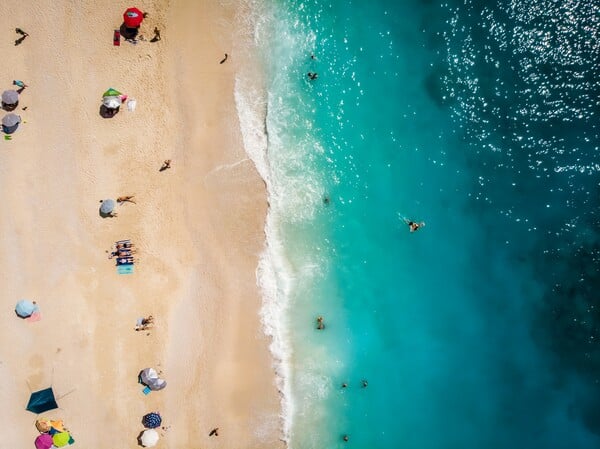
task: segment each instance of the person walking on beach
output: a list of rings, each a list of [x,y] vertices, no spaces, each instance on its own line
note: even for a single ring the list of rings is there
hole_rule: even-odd
[[[228,54],[226,53],[225,52],[224,57],[220,62],[220,64],[222,64],[226,62],[228,58]]]
[[[209,434],[209,436],[218,436],[218,432],[219,428],[218,427],[213,429],[212,429]]]
[[[318,74],[315,72],[308,72],[307,75],[310,80],[316,80],[318,78]]]

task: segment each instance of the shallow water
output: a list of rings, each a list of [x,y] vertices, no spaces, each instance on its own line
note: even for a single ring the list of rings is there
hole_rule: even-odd
[[[264,314],[284,378],[286,429],[292,449],[325,447],[400,448],[596,447],[600,442],[598,392],[599,366],[595,286],[598,279],[598,135],[597,126],[600,5],[591,1],[447,1],[302,1],[264,0],[255,35],[267,73],[266,152],[253,156],[268,184],[271,208],[267,228],[269,246],[260,272],[266,299]],[[411,234],[402,219],[424,220],[425,227]],[[326,329],[316,330],[315,317],[324,316]],[[318,72],[317,80],[308,80],[307,72]]]

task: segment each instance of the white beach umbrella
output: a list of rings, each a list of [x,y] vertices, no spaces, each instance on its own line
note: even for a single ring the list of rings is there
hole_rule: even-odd
[[[117,96],[107,96],[103,98],[103,105],[107,108],[111,109],[115,109],[121,106],[122,102],[121,98]]]
[[[159,440],[159,435],[157,431],[153,429],[148,429],[143,432],[140,439],[140,443],[141,443],[143,447],[152,447],[156,445]]]

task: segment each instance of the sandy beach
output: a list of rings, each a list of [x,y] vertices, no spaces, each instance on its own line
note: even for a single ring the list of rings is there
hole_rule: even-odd
[[[60,408],[42,415],[63,420],[74,436],[76,447],[136,448],[143,414],[158,410],[164,419],[158,448],[282,448],[279,398],[267,339],[262,332],[259,314],[261,303],[255,271],[264,243],[264,223],[267,207],[265,186],[244,150],[233,96],[234,80],[240,64],[234,34],[238,2],[179,0],[143,0],[134,5],[149,14],[139,30],[144,39],[135,45],[124,41],[117,47],[112,44],[113,30],[122,23],[122,13],[130,5],[112,1],[100,6],[94,1],[7,0],[1,3],[0,49],[5,67],[2,91],[11,88],[13,78],[28,83],[16,111],[24,121],[11,139],[0,141],[0,200],[5,210],[1,224],[0,278],[2,285],[0,375],[3,379],[1,420],[11,424],[11,431],[2,437],[5,447],[34,447],[36,415],[24,409],[32,392],[52,385]],[[115,241],[130,238],[137,247],[134,275],[119,275],[108,252]],[[99,115],[102,93],[111,86],[137,100],[137,109],[131,113],[125,106],[111,119]],[[136,375],[145,367],[155,367],[169,384],[164,390],[144,395]],[[38,301],[42,319],[36,323],[19,319],[14,312],[15,303],[23,297]],[[118,217],[102,218],[99,213],[100,200],[133,194],[137,204],[125,203],[117,206]],[[136,318],[149,315],[156,319],[153,329],[135,332]],[[18,47],[15,26],[30,34]],[[160,28],[162,40],[149,43],[154,27]],[[164,159],[172,159],[171,169],[159,171]],[[210,430],[218,426],[220,435],[209,437]],[[224,64],[218,64],[226,52],[230,56]]]

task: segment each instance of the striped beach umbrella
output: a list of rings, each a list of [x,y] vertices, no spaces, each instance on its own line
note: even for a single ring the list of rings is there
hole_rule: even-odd
[[[142,424],[146,427],[152,429],[152,428],[156,428],[160,426],[162,422],[162,418],[159,414],[155,412],[151,412],[143,416],[142,420]]]

